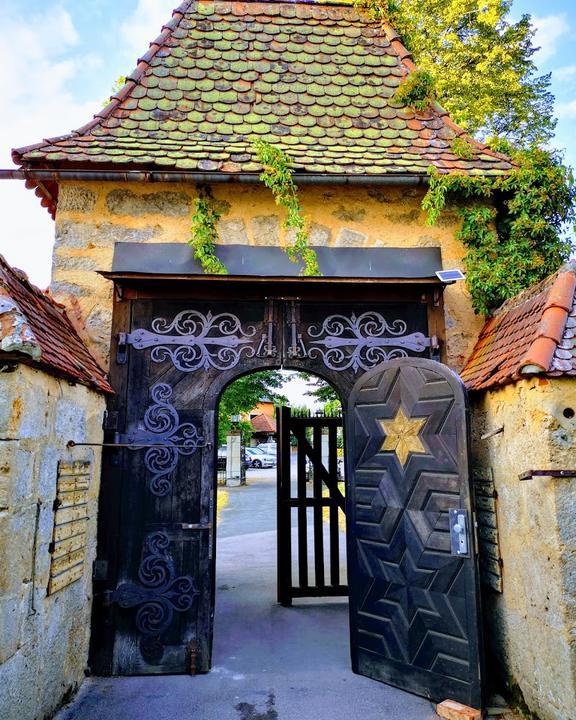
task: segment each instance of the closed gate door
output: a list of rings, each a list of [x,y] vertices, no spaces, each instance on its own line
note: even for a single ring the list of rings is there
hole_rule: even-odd
[[[112,384],[117,393],[109,409],[102,479],[91,660],[92,671],[102,674],[154,674],[206,672],[210,669],[214,604],[215,564],[215,415],[221,391],[238,376],[258,369],[286,367],[316,372],[332,382],[346,404],[351,387],[357,379],[381,361],[399,356],[432,356],[435,344],[428,332],[428,307],[420,299],[404,304],[384,302],[325,302],[261,296],[257,299],[247,291],[246,296],[209,299],[138,299],[137,293],[116,300],[111,365]]]
[[[444,366],[427,360],[407,359],[383,364],[360,378],[350,396],[347,423],[349,573],[352,653],[354,671],[436,700],[455,699],[478,708],[481,704],[478,587],[469,481],[466,397],[460,379]]]

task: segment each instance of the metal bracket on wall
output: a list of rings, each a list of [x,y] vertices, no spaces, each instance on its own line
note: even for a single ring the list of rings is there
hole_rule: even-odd
[[[576,470],[529,470],[519,475],[519,480],[524,481],[539,477],[562,478],[576,478]]]

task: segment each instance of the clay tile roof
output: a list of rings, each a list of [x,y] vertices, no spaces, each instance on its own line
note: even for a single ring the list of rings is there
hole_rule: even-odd
[[[524,376],[534,374],[544,374],[548,376],[576,375],[576,262],[565,266],[548,279],[508,301],[486,322],[475,347],[462,372],[462,377],[469,390],[485,390],[513,382]]]
[[[437,103],[420,113],[395,101],[395,93],[405,76],[416,69],[410,55],[389,24],[372,21],[348,0],[337,2],[252,2],[187,0],[180,5],[110,104],[79,130],[13,151],[14,161],[28,169],[37,165],[70,169],[86,166],[104,168],[235,173],[259,172],[251,141],[262,138],[286,150],[296,172],[333,175],[425,175],[432,165],[441,171],[494,175],[510,170],[510,160],[465,135]],[[450,142],[462,135],[470,144],[472,156],[464,161],[453,152]]]
[[[72,325],[62,306],[29,282],[25,274],[12,268],[0,254],[0,362],[7,357],[41,368],[53,375],[86,385],[104,393],[113,393],[104,372],[89,352]]]
[[[260,414],[251,419],[251,422],[254,432],[265,433],[276,433],[276,420],[273,418],[265,414]]]

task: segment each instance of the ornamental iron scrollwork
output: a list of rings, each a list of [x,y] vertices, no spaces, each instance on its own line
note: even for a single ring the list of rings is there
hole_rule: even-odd
[[[170,540],[166,532],[157,531],[146,536],[138,572],[139,583],[124,583],[111,593],[110,602],[116,603],[123,609],[138,607],[135,620],[136,627],[143,637],[140,644],[143,655],[154,658],[158,663],[162,658],[164,643],[164,635],[172,623],[175,612],[181,613],[190,610],[198,593],[192,576],[177,576],[173,559],[168,551]]]
[[[129,433],[125,438],[126,444],[136,446],[131,449],[138,450],[138,446],[151,444],[144,455],[144,466],[152,475],[148,484],[150,492],[157,497],[163,497],[171,493],[173,473],[178,464],[181,455],[190,456],[204,445],[204,438],[199,432],[197,427],[191,423],[180,423],[179,413],[170,402],[173,392],[171,387],[164,383],[158,383],[152,387],[150,392],[153,403],[146,411],[142,422],[137,429]]]
[[[349,317],[337,314],[327,317],[320,325],[314,324],[309,326],[307,330],[309,337],[320,339],[309,341],[310,348],[308,352],[310,358],[320,358],[329,369],[337,371],[344,371],[351,368],[355,373],[361,369],[366,371],[383,362],[402,357],[408,357],[408,350],[419,354],[432,346],[432,340],[420,332],[407,334],[407,323],[399,318],[389,322],[379,312],[369,311],[357,316],[353,314]]]
[[[256,332],[255,326],[249,326],[244,329],[239,318],[231,313],[221,313],[214,316],[210,310],[206,315],[196,310],[186,310],[177,314],[171,322],[161,317],[152,321],[152,330],[138,329],[126,336],[126,342],[138,350],[152,348],[151,355],[152,362],[159,363],[170,360],[177,369],[183,372],[191,372],[202,369],[230,370],[237,366],[242,358],[252,358],[257,353],[254,344]]]

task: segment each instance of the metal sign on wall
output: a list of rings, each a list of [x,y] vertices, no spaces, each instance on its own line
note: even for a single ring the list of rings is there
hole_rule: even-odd
[[[51,555],[50,573],[47,594],[50,595],[61,590],[83,577],[87,543],[88,503],[88,492],[90,484],[90,462],[77,461],[72,463],[60,462],[58,467],[57,492],[54,508],[54,523],[53,538],[49,548]]]

